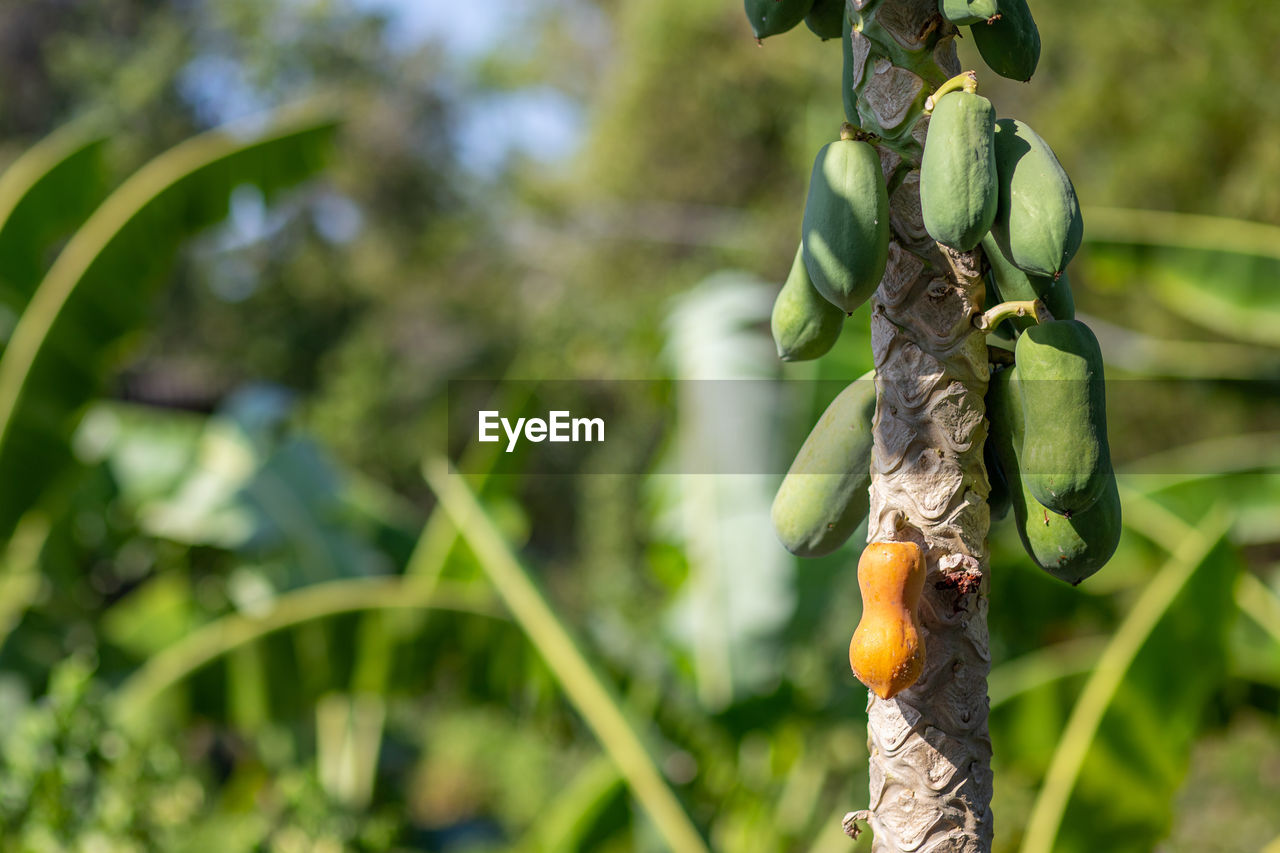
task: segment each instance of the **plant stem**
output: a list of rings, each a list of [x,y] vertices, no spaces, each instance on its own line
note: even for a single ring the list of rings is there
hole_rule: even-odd
[[[986,332],[992,330],[1001,322],[1012,317],[1025,317],[1030,315],[1037,324],[1051,318],[1042,301],[1034,300],[1002,302],[975,318],[975,326],[981,331]]]
[[[331,581],[307,586],[282,595],[269,613],[260,618],[234,613],[221,617],[198,628],[152,657],[118,688],[115,695],[116,710],[125,718],[135,718],[147,712],[151,703],[167,689],[214,660],[274,632],[338,614],[372,610],[417,609],[440,609],[503,618],[485,597],[479,597],[460,586],[451,587],[443,583],[429,589],[395,576]]]
[[[658,770],[615,697],[593,669],[461,477],[449,472],[447,460],[437,459],[426,461],[422,472],[445,512],[450,516],[515,619],[616,766],[670,848],[677,853],[707,853],[707,846]]]
[[[949,79],[934,91],[925,102],[924,112],[931,113],[943,96],[951,92],[960,90],[972,94],[977,92],[977,73],[971,70],[957,75]]]
[[[918,165],[926,134],[926,93],[964,85],[954,48],[955,26],[940,20],[934,0],[849,0],[856,122],[882,139],[881,161],[890,187],[891,241],[888,269],[872,300],[872,341],[878,392],[867,541],[915,541],[925,553],[928,573],[920,609],[926,648],[925,668],[917,683],[888,700],[868,696],[870,808],[846,817],[845,829],[855,835],[857,819],[867,821],[875,833],[873,851],[940,850],[989,853],[993,831],[986,681],[989,665],[986,584],[989,485],[981,456],[986,433],[984,397],[990,375],[984,334],[973,324],[983,296],[981,254],[947,251],[929,238],[921,220]]]

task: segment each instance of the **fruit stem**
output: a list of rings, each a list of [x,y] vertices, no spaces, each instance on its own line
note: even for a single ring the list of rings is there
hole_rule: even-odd
[[[943,96],[953,91],[961,90],[972,95],[977,92],[977,76],[975,71],[969,70],[947,80],[936,89],[925,102],[924,109],[925,114],[931,113]]]
[[[1023,301],[1007,301],[994,306],[982,314],[976,315],[974,323],[979,330],[988,331],[994,328],[1001,322],[1012,317],[1024,317],[1031,316],[1037,324],[1054,318],[1040,299]]]

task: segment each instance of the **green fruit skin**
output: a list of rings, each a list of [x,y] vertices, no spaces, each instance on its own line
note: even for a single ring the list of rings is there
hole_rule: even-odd
[[[868,373],[845,388],[826,409],[802,446],[781,485],[772,506],[772,520],[779,540],[788,551],[800,557],[820,557],[835,551],[847,540],[867,516],[869,507],[870,459],[873,441],[872,424],[877,396],[872,373]]]
[[[933,109],[920,170],[920,193],[924,226],[934,240],[959,251],[971,251],[993,227],[998,200],[996,163],[994,149],[995,113],[989,99],[966,91],[944,95]]]
[[[1041,46],[1039,33],[1031,12],[1025,0],[999,0],[999,17],[992,21],[974,23],[970,28],[975,43],[985,63],[1000,76],[1023,82],[1029,81],[1037,67]]]
[[[938,4],[939,12],[950,22],[958,26],[985,23],[1000,12],[997,0],[939,0]]]
[[[1100,497],[1089,509],[1068,518],[1050,512],[1037,502],[1024,487],[1022,491],[1022,500],[1014,505],[1015,518],[1025,549],[1043,570],[1074,587],[1104,566],[1115,552],[1122,532],[1120,500],[1116,481],[1112,478]]]
[[[864,141],[842,139],[828,144],[819,151],[812,170],[802,225],[802,245],[805,264],[815,286],[822,295],[849,315],[868,299],[880,282],[887,264],[889,233],[888,194],[878,155],[874,147]]]
[[[1006,517],[1011,506],[1011,502],[1008,483],[996,454],[992,437],[988,436],[984,444],[984,465],[987,472],[990,489],[987,502],[990,510],[990,519],[993,523]]]
[[[744,0],[744,7],[748,19],[757,40],[783,33],[793,28],[803,20],[813,6],[814,0]]]
[[[817,359],[830,350],[838,339],[845,319],[844,313],[824,298],[814,287],[804,264],[802,250],[798,247],[789,275],[774,304],[771,319],[771,329],[780,359],[787,362]]]
[[[1025,272],[1057,279],[1079,247],[1084,232],[1079,205],[1072,183],[1048,145],[1027,125],[1012,119],[1000,119],[996,124],[994,144],[998,178],[998,207],[992,232],[1005,257]]]
[[[986,307],[991,307],[1001,301],[1028,301],[1039,298],[1056,320],[1073,319],[1075,315],[1074,302],[1067,273],[1065,269],[1057,281],[1045,276],[1029,275],[1009,261],[990,233],[980,241],[990,267],[988,283],[988,291],[995,301],[989,299]],[[999,328],[1019,332],[1036,323],[1033,317],[1015,317],[1001,324]]]
[[[1028,492],[1052,512],[1071,516],[1086,510],[1100,498],[1115,479],[1110,459],[1106,425],[1105,390],[1102,356],[1095,336],[1082,322],[1062,319],[1031,326],[1020,335],[1015,346],[1025,434],[1019,469]]]
[[[811,9],[804,19],[806,26],[821,39],[826,40],[841,37],[845,32],[843,25],[845,10],[845,0],[815,0]]]
[[[842,102],[846,120],[854,124],[858,124],[859,120],[857,112],[855,84],[853,77],[854,61],[851,34],[851,21],[846,7],[842,19],[841,47],[842,51]]]
[[[1114,555],[1121,533],[1121,507],[1114,477],[1097,502],[1087,510],[1067,518],[1048,511],[1025,487],[1020,474],[1018,459],[1023,439],[1023,416],[1019,391],[1019,368],[1015,367],[993,374],[987,396],[987,409],[990,422],[990,440],[1001,469],[1007,480],[1016,525],[1025,550],[1040,568],[1053,576],[1074,586],[1099,570]]]

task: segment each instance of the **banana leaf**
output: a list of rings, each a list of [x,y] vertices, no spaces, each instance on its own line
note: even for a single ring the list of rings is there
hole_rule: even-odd
[[[1209,513],[1194,527],[1187,525],[1181,542],[1171,543],[1171,559],[1143,591],[1100,656],[1067,721],[1030,818],[1021,847],[1023,853],[1096,850],[1149,851],[1168,833],[1173,821],[1173,802],[1188,765],[1190,750],[1206,704],[1226,673],[1227,631],[1234,611],[1233,590],[1241,568],[1239,557],[1227,539],[1228,521],[1221,513]]]
[[[126,339],[147,317],[151,293],[163,279],[184,238],[227,217],[230,195],[239,185],[254,185],[267,197],[319,171],[338,119],[333,111],[309,109],[278,118],[250,135],[218,129],[190,139],[149,162],[110,195],[71,238],[33,294],[0,361],[0,538],[8,538],[19,518],[42,498],[72,460],[69,438],[85,406],[96,395],[104,375]]]
[[[27,150],[0,175],[0,305],[12,312],[14,320],[21,314],[47,267],[47,255],[57,241],[65,237],[84,222],[107,193],[107,174],[103,160],[106,137],[83,124],[72,124],[58,130]]]

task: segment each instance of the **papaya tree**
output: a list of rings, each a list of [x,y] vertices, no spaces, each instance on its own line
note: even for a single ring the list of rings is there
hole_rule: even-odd
[[[1082,240],[1082,219],[1073,186],[1047,143],[1021,121],[1000,118],[979,89],[979,73],[960,69],[954,42],[966,26],[990,71],[1010,79],[1029,81],[1038,62],[1041,40],[1025,0],[745,0],[746,12],[758,39],[807,23],[816,34],[842,39],[844,122],[837,138],[819,150],[811,174],[796,262],[775,307],[773,329],[781,358],[816,359],[833,346],[845,316],[870,300],[874,372],[837,397],[805,442],[774,503],[773,518],[782,543],[801,557],[834,552],[865,519],[868,545],[858,564],[863,613],[850,645],[850,667],[869,690],[870,807],[845,815],[845,830],[856,838],[862,822],[872,827],[875,850],[990,851],[993,832],[988,714],[987,539],[991,521],[1011,508],[1027,554],[1041,569],[1074,586],[1100,568],[1114,552],[1120,535],[1120,503],[1107,445],[1100,347],[1092,332],[1075,318],[1066,268]]]

